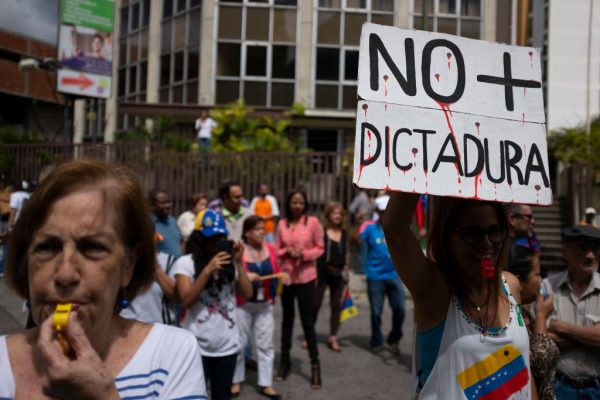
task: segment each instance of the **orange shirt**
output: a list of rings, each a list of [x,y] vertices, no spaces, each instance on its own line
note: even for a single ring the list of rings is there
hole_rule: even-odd
[[[272,208],[271,203],[267,198],[257,198],[255,204],[255,208],[254,210],[256,215],[261,217],[265,219],[264,230],[266,234],[273,233],[275,230],[275,224],[273,219],[271,219],[273,212]]]

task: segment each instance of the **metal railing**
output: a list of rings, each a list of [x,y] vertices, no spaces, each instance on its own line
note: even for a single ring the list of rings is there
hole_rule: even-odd
[[[145,191],[159,187],[169,192],[173,200],[173,212],[177,214],[187,209],[187,202],[193,193],[202,192],[214,198],[222,181],[230,179],[240,183],[248,200],[256,193],[259,183],[265,183],[270,186],[272,194],[282,202],[289,191],[300,185],[307,191],[310,204],[314,212],[320,213],[328,200],[336,200],[347,206],[355,193],[352,183],[352,154],[331,152],[307,152],[285,153],[266,152],[224,153],[183,153],[166,150],[154,144],[126,143],[111,144],[48,144],[0,145],[0,169],[4,172],[8,182],[20,180],[40,181],[52,167],[70,160],[85,158],[100,159],[113,164],[126,165],[137,173]]]

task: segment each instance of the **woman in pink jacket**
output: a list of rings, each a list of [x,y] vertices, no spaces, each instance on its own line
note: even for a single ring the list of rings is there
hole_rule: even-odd
[[[289,374],[291,366],[290,355],[292,333],[294,321],[294,299],[297,298],[301,321],[307,343],[312,368],[311,385],[312,389],[320,389],[321,383],[320,366],[313,315],[313,305],[315,285],[317,276],[316,261],[324,252],[323,229],[317,217],[307,215],[308,206],[306,193],[299,188],[289,193],[285,202],[286,218],[279,221],[277,229],[276,240],[277,251],[281,261],[281,270],[289,275],[291,284],[285,287],[281,296],[283,312],[281,343],[281,356],[280,365],[277,372],[276,380],[281,381],[285,380]]]

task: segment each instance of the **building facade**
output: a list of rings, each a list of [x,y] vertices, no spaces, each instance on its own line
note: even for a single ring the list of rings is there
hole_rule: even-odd
[[[19,65],[20,59],[28,58],[43,59],[56,56],[56,47],[40,41],[6,30],[0,30],[0,94],[0,123],[13,127],[17,130],[21,130],[40,133],[45,139],[55,141],[67,141],[71,140],[63,135],[63,98],[56,91],[56,78],[54,72],[36,69],[29,71],[19,71]]]
[[[542,48],[544,64],[543,75],[545,85],[545,100],[548,131],[585,125],[587,118],[600,115],[600,4],[591,0],[574,0],[567,2],[556,0],[523,0],[524,13],[521,44]]]
[[[214,1],[188,0],[117,0],[116,34],[119,39],[114,59],[115,95],[106,105],[105,141],[113,141],[113,131],[130,128],[159,113],[175,116],[193,134],[193,121],[201,108],[212,108],[241,98],[254,109],[277,114],[299,102],[306,110],[305,118],[295,123],[307,146],[316,150],[342,150],[353,146],[357,86],[359,41],[362,24],[366,22],[447,33],[473,38],[504,42],[510,41],[510,3],[491,0],[218,0]]]

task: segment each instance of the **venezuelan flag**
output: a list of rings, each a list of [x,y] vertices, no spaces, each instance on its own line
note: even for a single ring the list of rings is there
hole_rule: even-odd
[[[457,380],[469,400],[505,400],[525,387],[529,381],[529,374],[523,357],[519,350],[513,345],[509,344],[501,348],[479,362],[464,370],[457,375]]]
[[[348,288],[346,288],[342,305],[342,308],[340,316],[340,322],[344,322],[345,320],[349,319],[358,315],[358,309],[354,304],[350,292]]]

